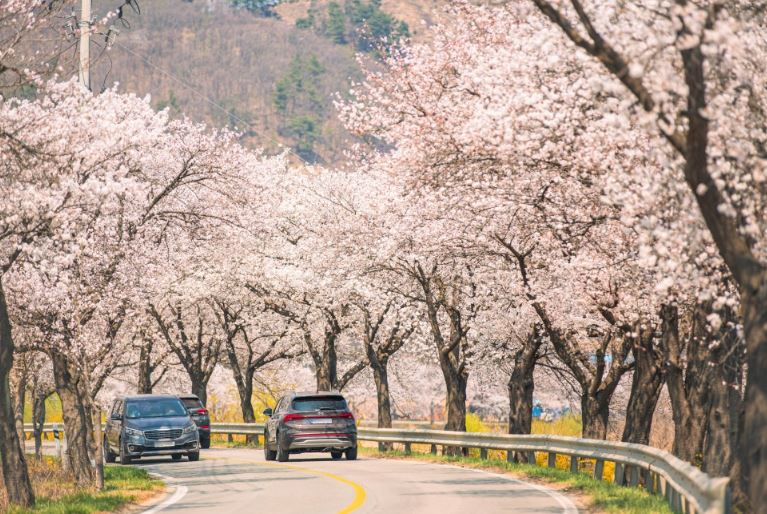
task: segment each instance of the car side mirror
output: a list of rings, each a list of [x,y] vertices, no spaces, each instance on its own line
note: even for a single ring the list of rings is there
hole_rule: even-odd
[[[271,408],[266,408],[263,412],[264,415],[270,417],[273,415],[273,409]]]
[[[117,413],[112,413],[111,415],[111,419],[114,420],[121,420],[122,418],[121,414]]]

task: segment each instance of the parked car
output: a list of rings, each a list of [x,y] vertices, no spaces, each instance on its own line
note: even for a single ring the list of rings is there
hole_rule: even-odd
[[[209,413],[202,401],[195,395],[190,394],[179,395],[179,397],[184,404],[192,419],[198,427],[199,437],[201,448],[206,449],[210,448],[210,420]]]
[[[198,461],[200,448],[198,430],[178,396],[166,395],[136,395],[119,398],[114,402],[106,423],[104,438],[104,454],[107,462],[114,462],[119,455],[121,464],[129,464],[134,459],[151,456],[170,455],[173,460],[180,460],[184,454],[191,461]]]
[[[265,459],[269,460],[288,461],[290,453],[317,452],[330,452],[333,459],[340,459],[344,453],[348,460],[355,460],[357,456],[357,431],[354,417],[342,395],[333,392],[301,393],[293,392],[282,397],[274,409],[269,408],[263,411],[269,418],[265,426],[264,441]]]

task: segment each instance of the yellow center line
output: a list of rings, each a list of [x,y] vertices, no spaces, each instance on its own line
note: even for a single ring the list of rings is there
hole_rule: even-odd
[[[291,469],[302,472],[326,477],[349,486],[353,489],[355,496],[353,501],[337,512],[337,514],[347,514],[356,510],[362,506],[366,498],[366,490],[359,484],[341,476],[331,473],[292,465],[258,461],[245,459],[236,457],[232,458],[228,457],[207,457],[203,460],[218,460],[237,461],[245,463],[268,466],[278,468],[284,468]]]

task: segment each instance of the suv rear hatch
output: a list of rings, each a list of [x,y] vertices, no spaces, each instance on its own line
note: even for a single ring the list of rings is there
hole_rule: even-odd
[[[197,426],[207,428],[210,426],[210,422],[209,413],[202,403],[198,398],[188,398],[181,397],[180,399],[188,411],[190,416]]]
[[[282,420],[291,428],[302,432],[312,432],[318,435],[330,435],[334,433],[341,432],[346,434],[356,432],[356,427],[354,418],[342,396],[333,395],[317,396],[297,397],[293,399],[290,411]]]

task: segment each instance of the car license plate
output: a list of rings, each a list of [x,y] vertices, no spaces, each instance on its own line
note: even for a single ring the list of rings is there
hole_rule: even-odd
[[[155,441],[154,445],[157,447],[163,448],[167,447],[171,447],[175,446],[175,442],[171,440],[165,441],[160,440],[162,441]]]
[[[332,419],[326,418],[321,418],[317,419],[313,419],[312,422],[314,424],[330,424],[333,422]]]

